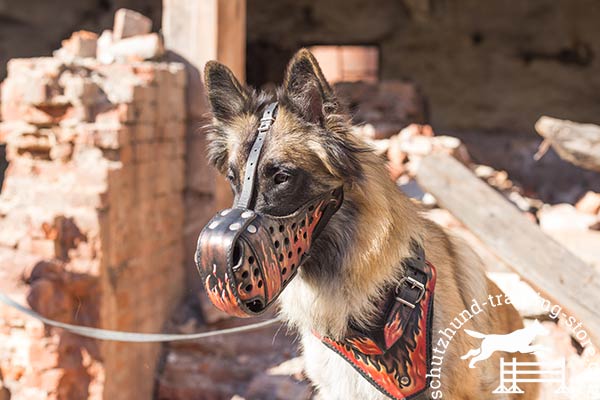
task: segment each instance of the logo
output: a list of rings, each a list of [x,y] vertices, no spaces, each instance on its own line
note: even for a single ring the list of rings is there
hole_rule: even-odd
[[[508,334],[503,335],[495,334],[484,334],[466,329],[464,331],[471,336],[479,339],[483,339],[479,348],[471,350],[460,358],[464,360],[472,357],[469,363],[469,368],[475,368],[475,363],[488,359],[495,351],[502,351],[512,353],[535,353],[546,349],[540,345],[531,345],[532,341],[539,335],[545,336],[549,334],[548,330],[541,325],[537,319],[533,324],[528,327],[520,329]]]
[[[512,358],[511,362],[506,362],[504,358],[500,358],[500,385],[492,393],[496,394],[509,393],[517,393],[521,394],[525,393],[517,384],[521,382],[556,383],[560,384],[554,393],[561,394],[567,394],[569,392],[566,386],[566,360],[563,358],[555,362],[518,362],[516,358]]]
[[[577,340],[581,349],[582,358],[574,358],[563,353],[556,354],[553,348],[547,346],[551,339],[544,339],[544,346],[535,342],[538,338],[550,335],[550,331],[536,319],[525,327],[506,334],[487,333],[466,329],[465,325],[480,314],[486,311],[494,313],[498,307],[512,304],[510,297],[505,295],[490,295],[483,300],[473,299],[471,304],[451,320],[446,328],[438,331],[433,342],[431,367],[426,375],[429,379],[432,399],[444,399],[443,376],[444,358],[456,335],[461,332],[479,340],[479,346],[468,351],[461,358],[472,369],[480,367],[480,362],[490,359],[497,352],[503,353],[500,357],[496,357],[498,370],[497,381],[492,383],[490,394],[501,396],[507,394],[523,394],[527,389],[526,383],[540,383],[545,397],[552,392],[558,397],[551,397],[558,399],[576,398],[580,400],[600,400],[600,381],[598,377],[599,368],[597,364],[598,355],[582,322],[563,311],[561,306],[552,303],[537,293],[541,308],[546,312],[551,321],[560,322],[562,328]],[[535,358],[525,359],[517,354],[536,354]]]
[[[532,382],[543,383],[559,383],[560,387],[555,392],[560,394],[568,392],[566,385],[566,361],[564,357],[555,362],[518,362],[516,358],[506,361],[503,356],[500,360],[499,380],[500,384],[492,393],[496,394],[511,393],[525,393],[518,385],[518,383]],[[475,368],[476,363],[487,359],[494,353],[498,351],[510,353],[537,353],[548,349],[541,345],[531,344],[537,336],[546,336],[550,333],[537,319],[530,326],[516,330],[511,333],[502,335],[498,334],[485,334],[467,329],[463,330],[469,335],[482,340],[480,347],[470,351],[460,358],[467,361],[470,357],[469,368]]]

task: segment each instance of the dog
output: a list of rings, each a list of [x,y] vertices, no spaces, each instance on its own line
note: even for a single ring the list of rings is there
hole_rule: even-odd
[[[405,273],[403,262],[413,256],[414,243],[423,248],[427,259],[438,270],[432,317],[433,346],[439,333],[474,300],[503,294],[497,286],[487,279],[479,259],[468,246],[422,216],[419,206],[403,195],[389,177],[384,161],[360,139],[352,134],[349,115],[326,80],[316,60],[308,50],[302,49],[290,60],[282,86],[273,93],[260,92],[240,84],[228,67],[214,61],[207,63],[204,76],[213,122],[208,128],[207,156],[209,160],[230,182],[235,198],[239,198],[247,159],[256,137],[262,110],[274,100],[279,104],[278,112],[263,147],[255,185],[257,193],[254,211],[271,215],[288,215],[319,194],[343,185],[344,202],[313,244],[308,258],[280,296],[280,315],[300,336],[306,374],[323,400],[379,400],[388,398],[339,355],[324,346],[322,336],[341,341],[347,334],[350,325],[365,330],[383,313],[379,305],[389,285],[399,285]],[[428,398],[475,400],[501,397],[490,394],[498,383],[500,351],[472,370],[460,356],[478,345],[475,339],[459,331],[444,352],[443,367],[439,368],[444,393],[428,388],[425,394]],[[510,304],[465,322],[465,327],[475,331],[508,333],[523,327],[520,316]],[[535,399],[537,395],[537,386],[530,384],[523,395],[505,398]],[[534,361],[532,354],[517,354],[518,361]]]
[[[517,352],[524,353],[534,353],[546,350],[546,347],[539,345],[532,345],[531,343],[538,335],[548,335],[549,331],[540,324],[537,319],[533,324],[528,327],[520,329],[506,335],[485,334],[467,329],[464,331],[469,335],[478,339],[483,339],[479,348],[473,349],[460,358],[464,360],[471,358],[469,364],[469,368],[474,368],[476,363],[488,359],[495,351],[503,351],[513,353]]]

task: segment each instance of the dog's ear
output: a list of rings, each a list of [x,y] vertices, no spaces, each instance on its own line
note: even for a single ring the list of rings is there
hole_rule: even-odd
[[[227,122],[243,111],[245,103],[247,100],[247,91],[238,81],[230,69],[224,65],[216,61],[210,61],[205,65],[204,76],[209,101],[214,117],[221,122]]]
[[[226,174],[228,157],[228,136],[225,126],[236,116],[242,114],[248,98],[248,91],[238,81],[229,68],[215,61],[210,61],[205,65],[204,75],[208,98],[215,122],[207,126],[207,136],[208,140],[207,153],[210,163],[218,169],[222,174]]]
[[[284,93],[300,114],[306,121],[322,125],[324,122],[324,112],[323,107],[324,103],[333,99],[333,93],[322,72],[315,57],[306,49],[300,49],[289,63],[284,81]]]

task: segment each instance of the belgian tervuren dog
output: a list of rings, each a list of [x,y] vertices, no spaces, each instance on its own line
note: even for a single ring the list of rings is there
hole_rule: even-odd
[[[310,257],[280,296],[280,314],[301,336],[306,372],[323,400],[371,400],[388,398],[341,356],[324,345],[321,338],[344,339],[351,325],[358,329],[368,329],[383,311],[379,307],[389,288],[402,281],[404,261],[412,256],[415,245],[423,248],[427,261],[437,269],[430,346],[433,358],[430,372],[435,378],[424,393],[425,397],[467,400],[496,399],[532,399],[537,397],[537,386],[521,385],[526,394],[492,394],[499,381],[499,357],[508,355],[498,351],[472,369],[461,356],[479,345],[479,340],[464,333],[464,328],[487,334],[506,334],[523,327],[521,318],[511,305],[488,309],[467,320],[450,341],[444,338],[441,332],[450,328],[453,321],[472,305],[474,299],[482,300],[502,293],[486,276],[479,259],[470,248],[421,215],[418,206],[402,194],[388,176],[384,162],[362,141],[350,132],[350,119],[309,51],[301,50],[290,61],[282,87],[270,94],[256,91],[240,84],[226,66],[210,61],[205,68],[205,82],[214,120],[208,135],[208,155],[211,162],[230,182],[235,195],[239,196],[247,158],[256,136],[260,117],[265,106],[274,101],[279,102],[277,116],[265,141],[256,178],[256,212],[274,215],[288,215],[319,194],[343,185],[344,203],[312,245]],[[532,361],[534,356],[529,354],[509,355],[521,361]]]

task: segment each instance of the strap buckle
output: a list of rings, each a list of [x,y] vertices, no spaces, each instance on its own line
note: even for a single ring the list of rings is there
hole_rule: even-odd
[[[426,291],[424,284],[413,278],[409,276],[404,276],[400,281],[396,289],[396,295],[395,299],[405,305],[413,309],[414,309],[419,302],[424,298]],[[416,300],[412,303],[407,300],[399,296],[401,286],[405,283],[408,283],[412,289],[418,289],[419,293]]]
[[[263,132],[269,130],[272,124],[275,120],[275,118],[271,117],[266,117],[268,118],[263,117],[260,121],[260,125],[259,126],[258,131]]]

